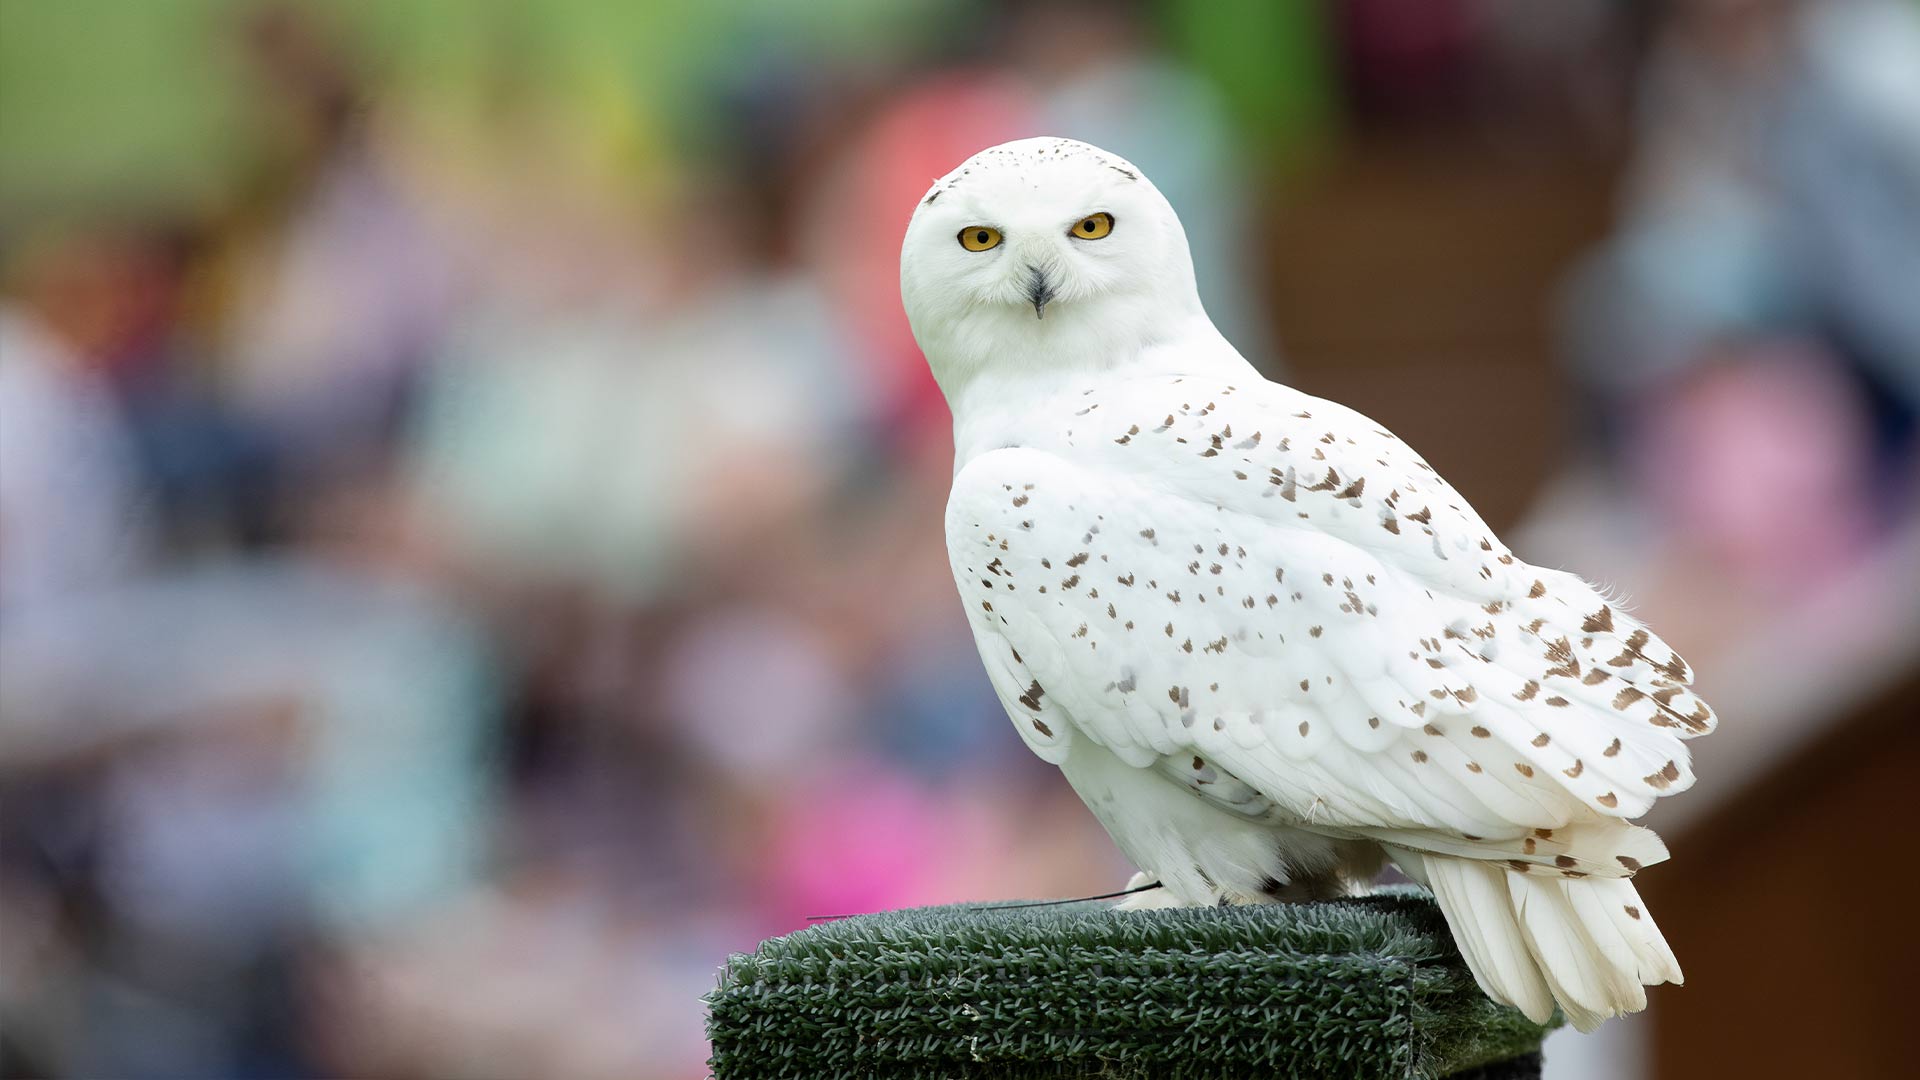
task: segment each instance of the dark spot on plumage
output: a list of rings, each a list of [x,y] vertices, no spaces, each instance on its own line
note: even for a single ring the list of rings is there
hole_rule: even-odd
[[[1612,632],[1614,625],[1610,606],[1603,604],[1601,608],[1593,614],[1586,617],[1581,626],[1582,632],[1591,634]]]
[[[1024,694],[1019,697],[1019,702],[1031,710],[1038,711],[1041,706],[1041,699],[1046,693],[1036,679],[1030,685]]]
[[[1580,673],[1580,666],[1570,641],[1564,636],[1548,644],[1542,658],[1556,666],[1545,671],[1546,676],[1577,677]]]

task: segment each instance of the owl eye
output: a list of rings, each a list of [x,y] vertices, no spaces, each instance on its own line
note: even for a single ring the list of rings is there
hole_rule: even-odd
[[[1070,235],[1078,239],[1093,240],[1107,237],[1111,232],[1115,221],[1110,213],[1100,212],[1084,218],[1075,224],[1070,231]]]
[[[1002,236],[998,230],[990,227],[977,225],[964,228],[958,235],[961,244],[967,251],[982,252],[992,249],[1000,244]]]

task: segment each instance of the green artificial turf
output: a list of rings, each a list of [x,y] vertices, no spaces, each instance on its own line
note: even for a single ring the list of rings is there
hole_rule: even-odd
[[[1043,907],[955,905],[858,916],[817,925],[731,957],[708,1001],[714,1080],[862,1077],[1021,1078],[1097,1076],[1116,1078],[1537,1076],[1537,1051],[1546,1029],[1488,1001],[1473,983],[1429,894],[1406,886],[1362,898],[1317,903],[1123,913],[1099,902]]]

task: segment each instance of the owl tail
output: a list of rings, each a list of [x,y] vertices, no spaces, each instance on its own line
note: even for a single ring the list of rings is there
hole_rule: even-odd
[[[1678,963],[1628,877],[1574,877],[1516,872],[1487,861],[1395,850],[1395,861],[1413,877],[1424,876],[1435,894],[1459,948],[1483,991],[1496,1002],[1513,1005],[1537,1023],[1548,1020],[1556,1001],[1576,1030],[1593,1031],[1607,1018],[1641,1010],[1646,1006],[1645,985],[1684,981]]]

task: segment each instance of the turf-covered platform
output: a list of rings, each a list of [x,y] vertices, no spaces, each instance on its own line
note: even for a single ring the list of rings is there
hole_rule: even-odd
[[[1452,1077],[1494,1080],[1539,1076],[1542,1027],[1484,998],[1466,969],[1430,896],[1409,886],[1361,898],[1308,904],[1122,913],[1100,902],[1046,907],[946,906],[851,917],[764,942],[755,952],[731,957],[709,999],[714,1080],[777,1078],[1131,1078]]]

